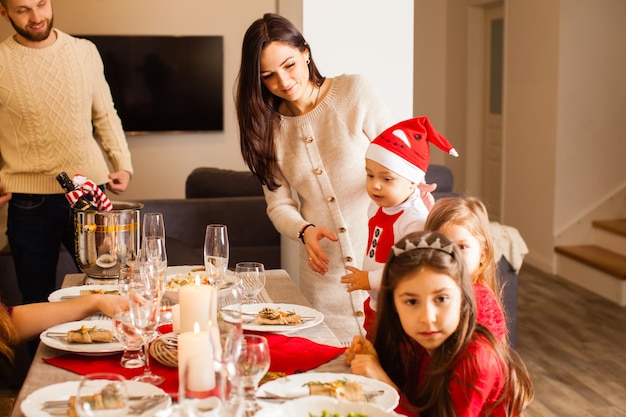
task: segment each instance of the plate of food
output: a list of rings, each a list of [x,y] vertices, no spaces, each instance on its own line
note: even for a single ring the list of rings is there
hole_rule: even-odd
[[[305,329],[315,326],[322,322],[324,318],[323,313],[311,308],[305,306],[292,304],[260,303],[246,304],[241,305],[242,319],[242,329],[248,331],[282,333]],[[237,307],[234,305],[230,305],[219,310],[225,322],[234,322],[233,311]]]
[[[112,332],[113,328],[113,320],[84,320],[82,321],[69,322],[52,327],[41,333],[40,340],[46,345],[53,348],[65,351],[89,355],[101,355],[123,351],[122,344],[115,340]]]
[[[27,417],[46,417],[64,415],[68,415],[70,398],[78,392],[79,381],[70,381],[47,386],[33,392],[22,401],[20,408],[23,414]],[[160,401],[155,401],[155,406],[138,416],[153,416],[156,411],[166,409],[171,405],[171,398],[161,389],[151,384],[135,381],[126,381],[127,391],[130,398],[130,405],[138,404],[150,397],[162,400]]]
[[[182,286],[193,284],[195,284],[198,279],[201,284],[208,285],[209,281],[208,276],[203,266],[175,266],[167,268],[165,297],[177,304],[179,300],[178,291]],[[237,280],[233,271],[227,271],[226,279],[220,284],[219,289],[222,290],[230,288],[236,284]]]
[[[119,294],[118,287],[117,285],[81,285],[63,288],[62,288],[55,291],[48,296],[48,302],[56,302],[79,297],[81,296],[99,293],[100,294]]]
[[[260,387],[257,394],[258,401],[265,405],[277,403],[275,401],[302,399],[312,396],[322,396],[337,400],[369,404],[386,411],[393,411],[399,403],[399,393],[390,385],[377,380],[354,374],[340,373],[329,373],[309,372],[290,375],[267,382]]]
[[[285,402],[281,404],[277,404],[266,406],[256,413],[253,417],[400,417],[400,415],[392,411],[385,410],[376,405],[369,403],[358,403],[329,397],[319,396],[309,396]]]

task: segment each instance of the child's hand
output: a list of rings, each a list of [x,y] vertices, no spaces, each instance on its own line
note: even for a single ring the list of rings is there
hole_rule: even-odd
[[[352,361],[354,360],[355,356],[360,354],[373,356],[377,358],[377,354],[373,345],[373,344],[364,337],[360,336],[355,336],[349,348],[345,351],[344,361],[347,365],[351,365]]]
[[[369,283],[368,272],[366,271],[362,271],[357,268],[350,266],[345,265],[345,268],[352,273],[350,273],[341,277],[341,283],[347,284],[347,291],[350,292],[361,289],[362,290],[370,290],[371,288]]]

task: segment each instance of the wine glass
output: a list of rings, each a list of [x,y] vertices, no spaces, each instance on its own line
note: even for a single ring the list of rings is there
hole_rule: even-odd
[[[85,375],[81,378],[76,396],[75,409],[79,417],[111,417],[126,416],[128,412],[128,407],[129,399],[125,380],[122,376],[112,373],[93,373]]]
[[[161,213],[145,213],[143,217],[142,230],[142,238],[149,236],[165,238],[165,230],[163,214]]]
[[[236,264],[235,274],[239,280],[239,285],[242,296],[242,304],[251,304],[256,303],[256,299],[266,284],[266,277],[263,263],[257,262],[241,262]]]
[[[204,265],[211,285],[218,287],[225,278],[228,265],[229,255],[229,245],[227,229],[226,225],[212,224],[208,224],[206,230],[204,248]]]
[[[270,363],[270,354],[268,342],[266,338],[262,336],[250,334],[245,334],[242,336],[241,351],[237,358],[237,370],[239,375],[242,379],[243,388],[245,396],[246,408],[246,413],[251,415],[259,409],[260,407],[256,399],[256,393],[260,381],[269,369]]]
[[[165,289],[166,282],[167,260],[167,255],[165,245],[165,241],[163,237],[147,236],[142,239],[142,244],[139,257],[141,264],[138,268],[145,273],[149,272],[155,275],[147,278],[152,279],[155,287],[162,287],[162,292],[158,295],[161,297]],[[152,266],[146,270],[145,266]]]
[[[149,278],[150,272],[145,273],[141,273],[139,277],[134,277],[129,284],[129,298],[130,314],[132,325],[138,333],[142,336],[145,358],[145,365],[143,374],[132,379],[157,385],[161,383],[166,379],[161,376],[153,374],[150,368],[149,359],[149,343],[156,335],[160,312],[160,296],[163,292],[161,291],[158,283],[151,282]],[[154,268],[154,265],[142,265],[144,269]]]
[[[130,313],[130,307],[127,305],[116,305],[113,318],[114,321],[113,332],[116,338],[122,345],[124,349],[120,362],[122,367],[131,369],[138,368],[145,366],[145,355],[143,351],[143,340],[141,335],[137,332],[132,323],[132,319]]]

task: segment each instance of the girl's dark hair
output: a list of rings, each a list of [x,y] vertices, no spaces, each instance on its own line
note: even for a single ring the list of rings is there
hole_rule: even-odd
[[[273,174],[276,169],[276,159],[274,145],[274,131],[281,118],[277,109],[283,100],[270,93],[262,83],[260,69],[261,52],[271,43],[276,41],[284,43],[296,48],[302,52],[309,50],[309,79],[316,85],[320,86],[324,79],[316,67],[311,49],[298,29],[287,19],[277,14],[267,13],[261,18],[252,23],[244,35],[241,63],[238,77],[235,101],[240,133],[240,145],[243,158],[251,171],[258,179],[272,191],[280,186]]]
[[[494,401],[492,407],[502,406],[504,401],[508,416],[519,416],[533,398],[532,382],[523,362],[515,352],[495,339],[488,329],[476,322],[476,307],[472,282],[464,263],[460,249],[440,232],[419,232],[407,235],[394,245],[402,252],[396,255],[392,249],[385,266],[378,301],[377,320],[379,324],[374,345],[383,369],[406,396],[414,409],[423,416],[451,417],[457,416],[448,390],[453,368],[465,354],[466,348],[475,334],[482,335],[501,365],[505,376],[505,388],[500,397]],[[461,294],[460,322],[457,329],[431,356],[428,371],[418,386],[415,380],[422,359],[426,353],[422,347],[417,345],[403,330],[394,302],[394,289],[406,278],[427,268],[449,276],[460,286]],[[450,252],[436,247],[447,247],[453,245]],[[420,247],[419,242],[425,242],[427,247]]]

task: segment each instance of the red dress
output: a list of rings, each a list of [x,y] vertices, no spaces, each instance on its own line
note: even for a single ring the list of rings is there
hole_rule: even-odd
[[[476,334],[465,351],[458,359],[452,372],[452,377],[449,383],[449,393],[458,417],[506,417],[506,400],[491,410],[493,405],[499,398],[504,388],[506,370],[503,365],[494,354],[492,348],[484,337]],[[430,362],[430,357],[426,356],[422,359],[411,388],[416,389],[428,369]],[[403,407],[402,404],[407,404],[406,397],[402,394],[400,404],[395,411],[410,417],[419,416],[416,412],[408,411],[411,407]]]

